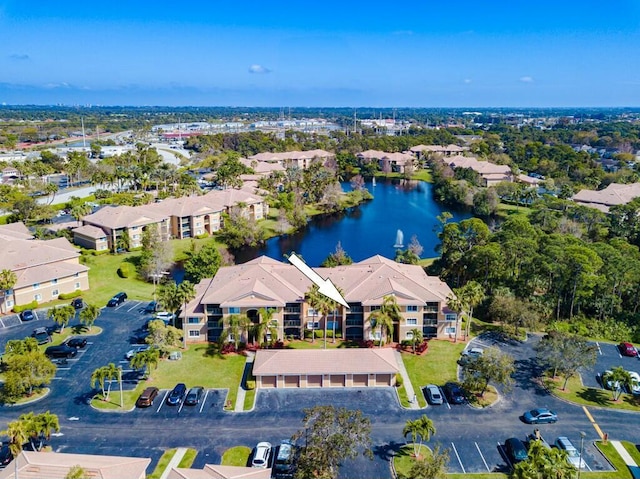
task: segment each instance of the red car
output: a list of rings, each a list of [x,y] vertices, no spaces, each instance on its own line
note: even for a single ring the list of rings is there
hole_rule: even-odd
[[[624,356],[635,357],[639,354],[636,348],[633,344],[627,342],[623,342],[618,345],[621,354]]]

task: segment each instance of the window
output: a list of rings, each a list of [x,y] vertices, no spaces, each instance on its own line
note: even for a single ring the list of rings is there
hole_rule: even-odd
[[[199,324],[200,322],[200,318],[198,317],[188,317],[188,324]]]
[[[189,337],[193,337],[192,338],[196,337],[200,337],[200,331],[198,330],[190,330],[189,333]]]
[[[37,289],[41,286],[40,285],[39,283],[35,283],[34,285],[33,283],[33,289]]]
[[[445,334],[452,334],[450,335],[456,334],[456,327],[446,327],[445,330]]]
[[[307,329],[310,330],[315,329],[319,329],[319,322],[315,321],[308,321],[307,324]]]
[[[413,326],[417,325],[417,318],[409,318],[406,320],[406,324],[409,325],[413,325]]]
[[[75,285],[75,289],[79,289],[81,288],[81,284],[78,282],[76,282]]]
[[[406,332],[406,339],[411,340],[414,338],[413,331],[410,331]]]
[[[449,313],[445,315],[445,321],[450,322],[455,322],[457,319],[457,314],[453,313]]]
[[[318,311],[312,308],[308,308],[307,315],[307,316],[312,317],[319,316]]]
[[[229,314],[240,314],[240,307],[229,307],[228,310],[229,310]]]
[[[376,331],[370,334],[370,339],[375,340],[380,340],[381,338],[381,333],[380,331]]]
[[[39,301],[43,300],[42,299],[42,295],[40,294],[35,294],[34,296],[34,300]]]
[[[58,283],[58,279],[53,279],[52,281],[51,279],[51,284],[54,285]]]
[[[9,308],[13,307],[14,303],[13,304],[13,300],[7,300],[6,303],[7,308]]]
[[[57,297],[59,294],[59,293],[58,289],[54,289],[51,293],[52,298],[53,297]]]
[[[418,310],[418,306],[414,305],[410,305],[406,307],[406,311],[409,312],[417,312]]]
[[[371,306],[370,309],[372,311],[376,311],[381,309],[381,306],[379,305],[375,306]]]

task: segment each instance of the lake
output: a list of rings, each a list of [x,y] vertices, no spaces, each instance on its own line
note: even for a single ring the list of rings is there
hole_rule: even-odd
[[[343,213],[312,218],[306,227],[293,234],[271,238],[262,247],[246,248],[234,252],[236,264],[244,263],[261,255],[265,255],[281,261],[285,260],[284,256],[294,252],[302,256],[310,266],[319,266],[335,249],[338,242],[350,257],[357,262],[377,254],[393,259],[395,255],[398,230],[402,231],[404,250],[415,235],[424,249],[423,258],[438,256],[435,249],[438,244],[437,231],[440,225],[436,217],[444,211],[450,211],[453,215],[452,221],[458,221],[473,216],[468,212],[456,212],[437,203],[432,196],[432,184],[420,181],[377,179],[377,183],[374,187],[369,180],[366,186],[375,198]],[[349,183],[342,183],[343,190],[348,191],[352,188]]]

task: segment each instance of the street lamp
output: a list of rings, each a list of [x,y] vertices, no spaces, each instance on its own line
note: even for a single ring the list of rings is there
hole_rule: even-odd
[[[120,407],[122,410],[123,406],[123,396],[122,377],[122,366],[118,366],[118,372],[120,391]]]
[[[586,435],[586,433],[581,431],[580,434],[581,439],[580,446],[579,462],[578,466],[578,470],[577,479],[580,479],[581,472],[583,461],[583,453],[584,439]]]

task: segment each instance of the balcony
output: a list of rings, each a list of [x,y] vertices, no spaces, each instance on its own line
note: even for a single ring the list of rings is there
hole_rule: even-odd
[[[298,318],[298,320],[285,320],[284,322],[284,326],[285,328],[292,327],[299,327],[301,326],[301,322]]]

